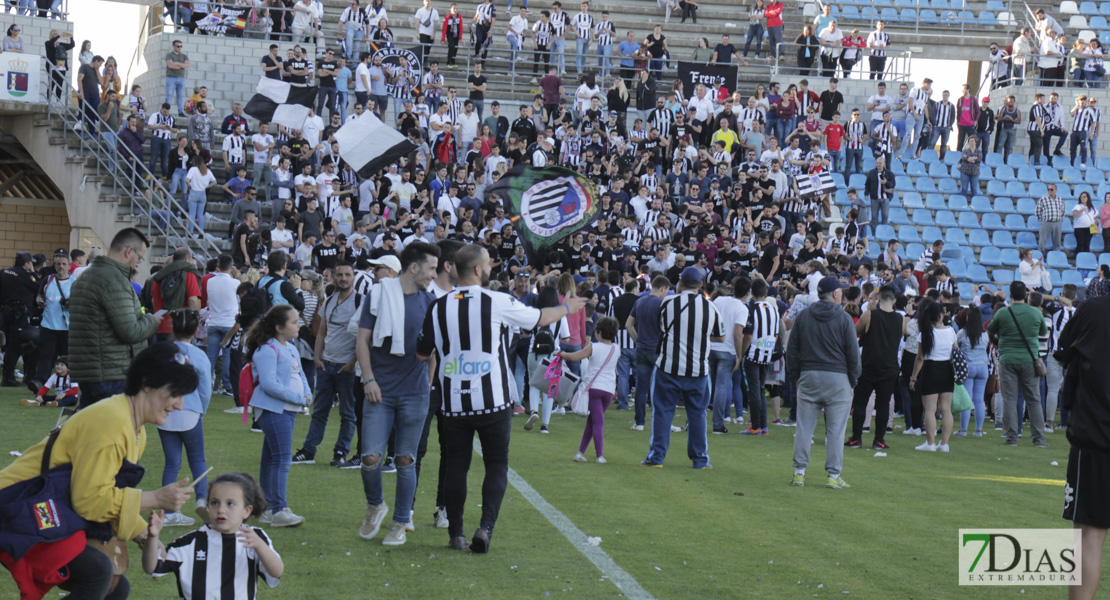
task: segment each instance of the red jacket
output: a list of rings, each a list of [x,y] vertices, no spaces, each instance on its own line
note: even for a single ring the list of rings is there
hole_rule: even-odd
[[[457,41],[461,43],[463,38],[463,20],[460,14],[457,13],[453,15],[449,13],[445,16],[442,28],[442,41],[446,42],[450,24],[453,20],[456,22],[458,33],[458,39]]]

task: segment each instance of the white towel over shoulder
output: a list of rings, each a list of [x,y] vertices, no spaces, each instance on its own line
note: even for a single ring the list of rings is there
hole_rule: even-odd
[[[387,278],[373,285],[370,294],[370,312],[376,319],[372,340],[372,347],[382,347],[387,338],[391,338],[390,354],[397,356],[405,356],[405,309],[404,294],[398,278]]]

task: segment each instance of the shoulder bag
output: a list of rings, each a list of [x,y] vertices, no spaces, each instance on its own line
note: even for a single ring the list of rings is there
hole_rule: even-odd
[[[953,347],[951,355],[951,359],[954,375],[954,383],[958,386],[964,385],[968,377],[968,366],[963,352],[957,343]]]
[[[580,382],[571,401],[571,407],[573,412],[580,416],[589,416],[589,392],[593,384],[612,358],[614,353],[618,352],[616,344],[610,344],[610,349],[609,353],[599,369],[595,373],[588,383],[584,383]]]
[[[1034,354],[1029,344],[1028,340],[1024,334],[1019,322],[1013,314],[1012,308],[1008,308],[1007,311],[1015,324],[1022,339],[1023,343],[1034,362],[1035,372],[1038,377],[1044,377],[1047,373],[1047,369],[1043,359]]]

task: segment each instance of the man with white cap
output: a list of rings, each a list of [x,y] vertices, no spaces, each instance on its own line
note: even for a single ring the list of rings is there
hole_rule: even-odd
[[[539,147],[534,150],[531,157],[533,167],[543,167],[547,165],[549,159],[549,155],[553,148],[554,142],[552,138],[548,137],[546,138],[541,138]]]
[[[818,281],[818,300],[798,316],[791,329],[786,354],[787,373],[797,384],[797,430],[794,442],[794,472],[792,486],[804,486],[813,434],[820,412],[825,411],[826,435],[826,487],[840,489],[850,487],[841,476],[845,427],[852,403],[853,391],[861,372],[858,346],[853,319],[843,310],[841,285],[835,277],[827,276]]]
[[[672,423],[677,403],[683,401],[687,411],[688,423],[688,455],[695,469],[711,468],[707,451],[707,435],[706,412],[711,395],[709,376],[709,345],[705,341],[723,342],[725,338],[723,321],[715,305],[699,292],[705,275],[698,267],[687,267],[680,274],[679,293],[664,300],[661,306],[659,321],[661,336],[658,347],[660,351],[652,383],[653,414],[652,433],[648,455],[640,464],[650,467],[662,468],[669,445]]]
[[[368,261],[373,268],[375,282],[384,279],[397,277],[402,270],[400,260],[396,255],[390,254],[385,254],[375,259],[372,259]]]

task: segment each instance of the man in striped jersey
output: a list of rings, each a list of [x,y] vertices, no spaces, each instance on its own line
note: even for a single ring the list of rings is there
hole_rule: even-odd
[[[486,56],[493,37],[493,30],[496,19],[496,8],[491,0],[483,0],[483,2],[477,6],[474,18],[471,20],[475,27],[474,32],[475,41],[474,44],[473,58],[478,59],[480,55],[484,64]]]
[[[609,77],[610,71],[610,58],[612,54],[612,45],[615,34],[615,26],[609,19],[609,11],[602,11],[601,21],[597,22],[594,27],[594,34],[598,43],[598,65],[599,69],[598,74],[600,78],[604,79]]]
[[[417,345],[417,354],[423,360],[435,359],[435,376],[442,388],[443,400],[441,411],[441,444],[447,460],[447,476],[444,485],[451,548],[487,552],[507,483],[509,436],[512,412],[506,331],[511,325],[529,330],[551,323],[581,309],[585,298],[570,297],[561,305],[540,310],[527,306],[510,295],[488,291],[491,269],[489,253],[481,246],[469,245],[458,251],[455,259],[459,280],[455,291],[435,301],[428,310]],[[463,534],[463,515],[467,492],[467,477],[473,452],[474,433],[480,437],[485,468],[481,524],[469,543]]]
[[[1046,318],[1049,336],[1049,343],[1048,354],[1045,360],[1047,371],[1047,391],[1045,415],[1045,433],[1053,432],[1053,425],[1061,387],[1063,382],[1064,366],[1056,357],[1058,350],[1063,350],[1060,346],[1060,335],[1076,310],[1073,305],[1077,292],[1077,287],[1073,284],[1065,284],[1058,299],[1059,305],[1054,313]]]
[[[928,118],[929,101],[932,93],[931,87],[932,79],[925,78],[920,86],[916,86],[910,93],[906,108],[908,123],[907,123],[905,139],[900,149],[898,159],[904,161],[905,154],[908,149],[912,158],[916,160],[919,155],[918,148],[921,144],[922,129]]]
[[[623,284],[623,293],[614,281],[611,293],[616,292],[621,294],[609,302],[611,315],[617,320],[618,326],[617,343],[621,350],[621,354],[617,364],[617,394],[618,410],[628,410],[628,398],[633,365],[636,359],[635,343],[629,333],[627,322],[634,306],[640,298],[637,293],[639,289],[638,280],[630,279]],[[618,274],[619,276],[620,271],[611,271]],[[642,385],[650,385],[649,381]]]
[[[1044,105],[1044,94],[1038,93],[1034,97],[1034,102],[1030,109],[1029,118],[1029,122],[1027,127],[1029,139],[1029,160],[1031,165],[1035,166],[1039,166],[1043,145],[1043,137],[1046,127],[1045,123],[1047,115]]]
[[[792,486],[804,486],[813,434],[820,412],[825,411],[826,437],[826,488],[841,489],[849,487],[841,476],[845,428],[852,402],[853,390],[861,373],[858,344],[853,320],[841,307],[842,297],[841,285],[835,277],[829,276],[820,280],[817,287],[818,301],[799,314],[792,327],[786,352],[786,372],[797,385],[797,429],[794,440]]]
[[[699,292],[705,275],[700,268],[687,266],[680,275],[679,294],[663,301],[659,319],[661,334],[659,355],[652,384],[653,412],[652,433],[647,457],[640,463],[645,466],[662,468],[668,450],[672,424],[677,403],[682,400],[686,408],[688,421],[688,455],[695,469],[711,468],[707,451],[706,418],[705,414],[710,399],[709,380],[709,342],[724,342],[724,324],[716,307]]]
[[[933,126],[932,132],[928,144],[929,149],[935,147],[939,139],[940,142],[940,151],[941,157],[947,151],[951,128],[955,120],[956,111],[954,106],[949,100],[950,94],[948,90],[943,90],[941,101],[936,103],[936,113],[931,121]]]
[[[767,281],[763,279],[755,279],[751,285],[751,298],[746,322],[743,331],[743,341],[741,347],[745,380],[745,401],[748,406],[751,424],[749,429],[740,433],[747,435],[770,435],[767,426],[767,402],[764,394],[765,382],[772,363],[779,358],[775,355],[781,353],[780,341],[783,335],[783,326],[775,300],[767,298],[769,289]]]
[[[1094,122],[1094,112],[1090,110],[1087,96],[1083,94],[1076,99],[1076,103],[1070,112],[1073,118],[1070,142],[1070,162],[1074,167],[1078,148],[1081,161],[1083,167],[1087,161],[1088,149],[1088,136]]]
[[[586,55],[589,51],[590,43],[593,37],[594,21],[593,17],[588,14],[589,2],[582,2],[580,5],[580,13],[576,15],[571,22],[575,29],[576,35],[576,67],[578,75],[582,75]]]

